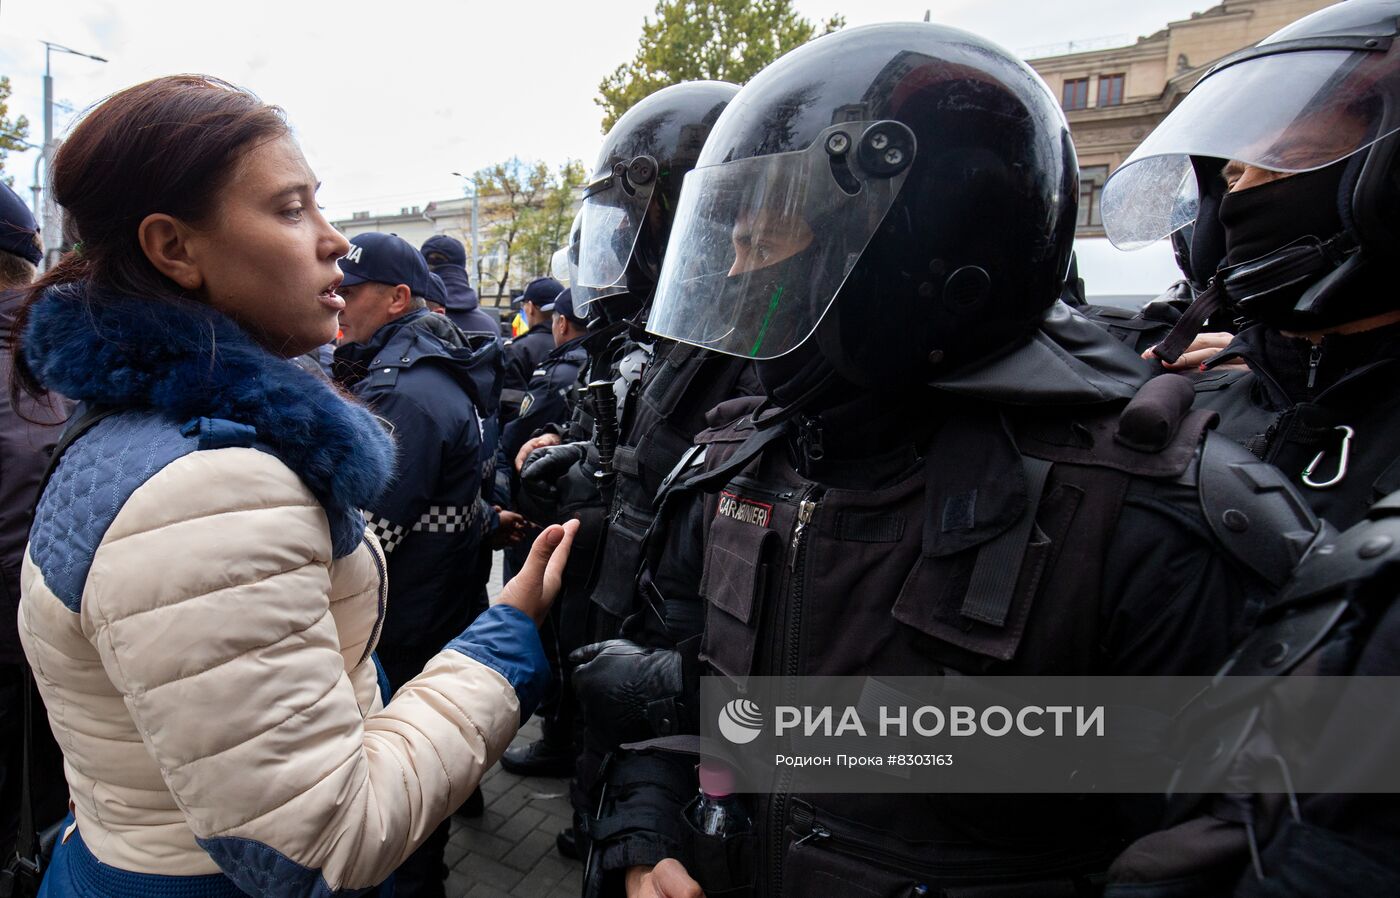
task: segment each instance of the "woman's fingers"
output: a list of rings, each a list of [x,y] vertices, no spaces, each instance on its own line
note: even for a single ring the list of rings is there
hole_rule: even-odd
[[[499,601],[523,611],[538,624],[542,621],[559,590],[562,582],[562,576],[574,535],[579,527],[577,519],[562,525],[550,525],[536,539],[521,570],[503,588]]]
[[[562,581],[562,575],[568,560],[572,544],[580,526],[579,519],[573,519],[562,525],[562,535],[547,559],[544,581],[545,590],[551,594],[547,597],[551,602],[554,598],[553,593],[557,592]]]

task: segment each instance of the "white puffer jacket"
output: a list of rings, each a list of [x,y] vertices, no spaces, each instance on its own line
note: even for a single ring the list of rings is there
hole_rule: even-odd
[[[191,359],[223,371],[215,377],[256,397],[211,402],[206,414],[181,421],[189,408],[129,410],[101,421],[66,452],[40,503],[23,572],[20,632],[65,757],[76,822],[49,876],[88,880],[91,869],[195,877],[221,873],[250,894],[309,894],[369,888],[381,882],[472,790],[533,708],[547,671],[533,623],[514,608],[493,607],[384,706],[371,653],[385,612],[384,558],[348,501],[372,482],[387,480],[385,438],[367,414],[294,366],[261,353],[229,322],[199,307],[163,324],[188,336],[212,325],[219,333],[191,346]],[[83,377],[52,377],[58,360],[81,348],[110,349],[111,332],[83,326],[83,312],[54,323],[54,315],[36,315],[30,329],[46,324],[73,332],[34,341],[27,350],[35,369],[71,395]],[[145,357],[125,346],[115,370],[139,367]],[[220,384],[192,383],[184,395],[218,395]],[[314,443],[290,445],[285,436],[308,428]],[[68,352],[55,356],[44,342],[66,343]],[[105,323],[124,331],[126,323],[106,313]],[[36,310],[66,301],[50,294]]]

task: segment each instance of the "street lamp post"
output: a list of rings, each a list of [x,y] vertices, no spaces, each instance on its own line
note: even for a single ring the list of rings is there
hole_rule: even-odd
[[[479,295],[482,291],[481,274],[478,252],[478,189],[474,178],[458,172],[451,172],[455,176],[459,177],[472,184],[471,207],[471,259],[473,275],[477,281],[475,285]]]
[[[53,136],[53,81],[51,73],[51,56],[54,51],[86,58],[103,63],[109,61],[102,57],[82,52],[48,41],[41,41],[45,47],[45,70],[42,83],[43,89],[44,132],[40,158],[43,164],[45,179],[50,177],[49,165],[55,151]],[[37,174],[38,165],[36,162],[35,195],[35,212],[41,217],[45,256],[44,262],[46,269],[51,261],[51,254],[56,254],[61,246],[61,237],[56,207],[51,196],[40,207],[39,198],[42,187]]]

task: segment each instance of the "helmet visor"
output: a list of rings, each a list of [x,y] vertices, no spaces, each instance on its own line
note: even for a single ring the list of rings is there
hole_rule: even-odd
[[[895,122],[851,122],[828,127],[806,150],[744,159],[695,169],[686,176],[647,328],[652,333],[730,355],[759,359],[779,357],[798,346],[813,332],[896,197],[908,173],[916,149],[912,132]]]
[[[1391,82],[1396,66],[1389,53],[1330,49],[1285,52],[1255,57],[1228,66],[1206,77],[1108,179],[1103,189],[1102,216],[1107,236],[1119,249],[1134,249],[1156,241],[1196,219],[1199,192],[1190,157],[1213,157],[1280,172],[1303,172],[1325,167],[1372,145],[1397,130],[1400,122],[1387,115],[1386,93],[1395,89]]]
[[[598,296],[625,291],[624,277],[628,262],[645,220],[657,177],[655,163],[648,157],[639,157],[630,165],[619,163],[609,175],[587,186],[577,222],[578,245],[577,272],[572,280],[577,311],[582,314]]]

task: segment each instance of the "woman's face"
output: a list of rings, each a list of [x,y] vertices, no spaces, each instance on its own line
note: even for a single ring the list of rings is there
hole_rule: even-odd
[[[318,183],[295,141],[288,135],[250,150],[220,195],[208,225],[194,230],[189,239],[189,252],[202,277],[201,298],[242,325],[267,349],[286,358],[300,355],[336,337],[338,316],[345,304],[336,292],[342,277],[336,261],[348,251],[348,241],[330,225],[316,205]]]

